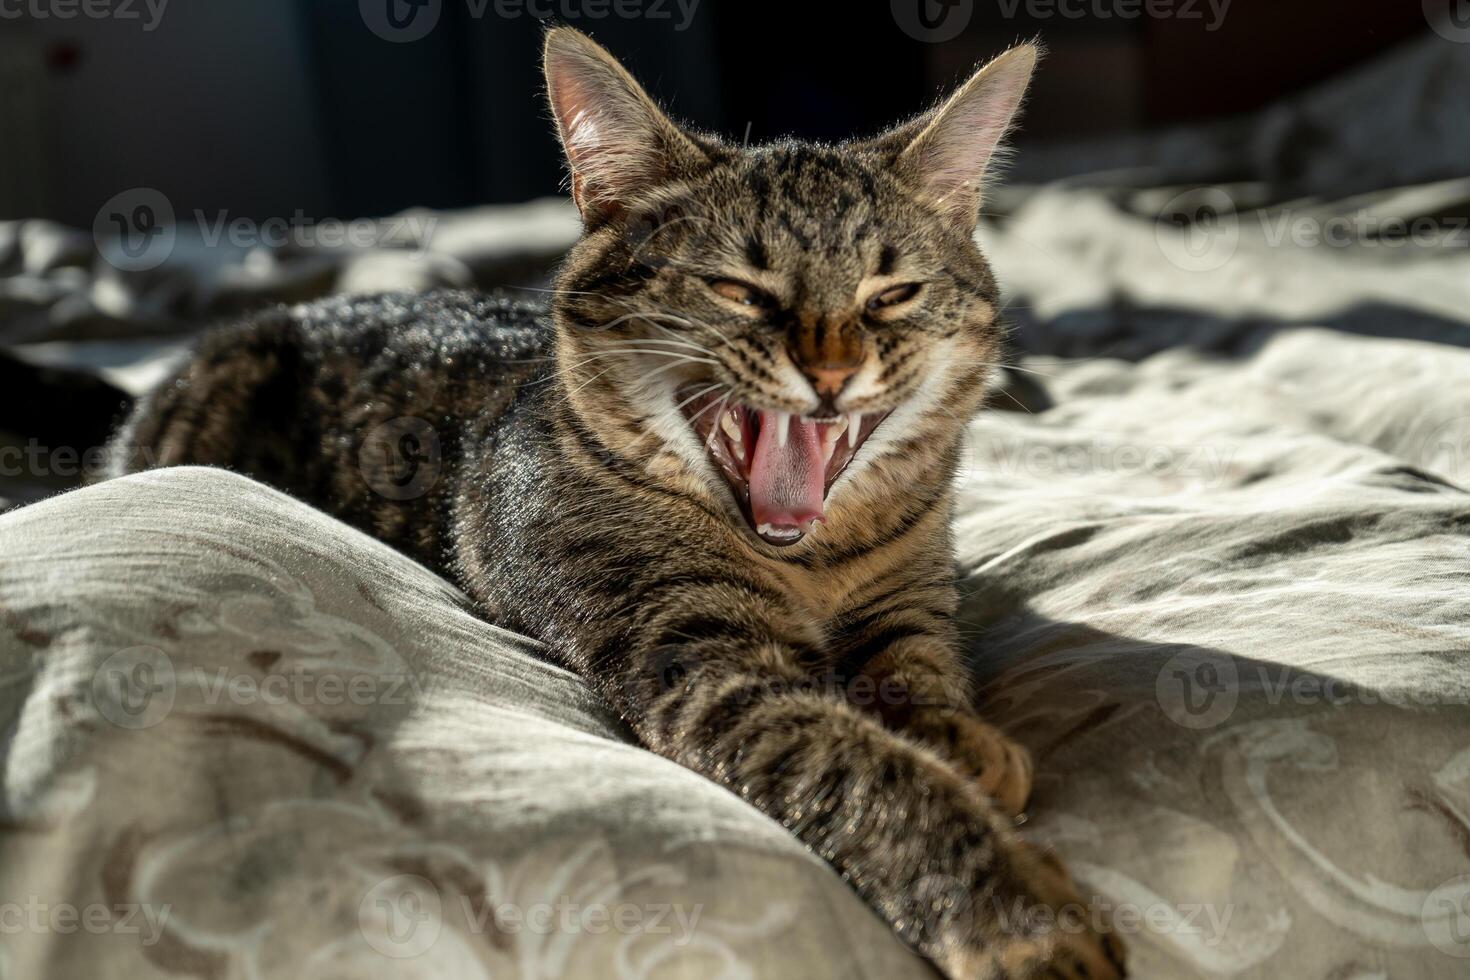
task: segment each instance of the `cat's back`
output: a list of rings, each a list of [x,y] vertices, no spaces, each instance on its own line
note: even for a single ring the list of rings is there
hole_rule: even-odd
[[[109,448],[114,475],[171,465],[217,465],[261,480],[317,505],[426,561],[440,555],[441,505],[466,443],[504,421],[521,391],[538,388],[552,369],[553,332],[543,307],[497,294],[439,290],[432,293],[349,296],[263,310],[205,332],[183,366],[139,401]],[[432,483],[400,485],[418,457],[431,450],[436,478]],[[408,445],[402,460],[392,453]]]
[[[544,306],[497,293],[489,294],[457,290],[444,290],[421,294],[399,293],[336,297],[287,308],[283,311],[304,353],[320,365],[339,366],[343,369],[432,371],[436,374],[486,382],[508,376],[518,379],[549,370],[552,347],[552,330]]]

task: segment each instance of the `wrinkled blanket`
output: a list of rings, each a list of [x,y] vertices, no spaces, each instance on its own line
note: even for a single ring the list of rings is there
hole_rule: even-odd
[[[964,637],[988,714],[1036,752],[1039,782],[1027,833],[1060,849],[1096,908],[1129,940],[1138,977],[1461,978],[1470,968],[1470,290],[1470,180],[1435,178],[1372,191],[1329,184],[1312,193],[1251,180],[1194,187],[1163,174],[1148,186],[1088,181],[1004,191],[991,200],[979,237],[1007,290],[1015,354],[988,411],[973,424],[957,514]],[[229,475],[184,469],[108,483],[0,515],[0,725],[4,725],[0,849],[0,976],[923,977],[929,968],[906,952],[827,869],[739,799],[634,747],[576,679],[547,665],[533,644],[473,620],[453,586],[290,499]],[[100,365],[121,386],[145,384],[172,349],[152,344],[141,362],[115,341],[52,343],[26,319],[27,363]],[[565,205],[539,205],[540,248],[575,229]],[[1143,154],[1155,162],[1184,154],[1177,134]],[[1363,144],[1360,160],[1393,159],[1382,144]]]

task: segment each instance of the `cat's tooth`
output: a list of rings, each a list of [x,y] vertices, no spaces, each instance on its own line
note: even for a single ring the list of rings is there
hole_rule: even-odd
[[[823,432],[822,450],[824,467],[829,463],[835,451],[838,442],[845,428],[845,423],[842,421],[828,425]]]
[[[862,413],[849,413],[847,417],[847,426],[846,433],[850,449],[856,450],[858,443],[862,420]]]
[[[725,435],[737,446],[742,444],[742,430],[733,412],[725,412],[721,418],[721,428]]]
[[[778,445],[783,448],[787,446],[789,435],[789,428],[791,420],[791,414],[786,412],[775,412],[773,415]]]

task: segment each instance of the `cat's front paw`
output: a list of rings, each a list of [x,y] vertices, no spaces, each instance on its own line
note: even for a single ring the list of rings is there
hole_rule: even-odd
[[[961,945],[936,958],[936,965],[949,980],[1124,980],[1128,977],[1125,945],[1113,934],[1079,927],[1069,931],[1058,931],[1055,935],[1018,937],[976,946]]]
[[[1056,857],[1027,843],[1012,840],[1006,849],[1013,886],[991,890],[987,899],[968,906],[970,917],[952,917],[949,922],[967,927],[951,933],[948,942],[939,943],[936,963],[950,980],[1041,980],[1123,980],[1127,975],[1125,945],[1100,918],[1095,905],[1086,901]]]
[[[907,727],[910,733],[937,750],[962,773],[976,782],[981,790],[1008,816],[1015,817],[1022,813],[1032,790],[1033,767],[1029,751],[992,726],[965,709],[924,708],[915,714]]]
[[[1030,891],[1039,904],[1031,910],[1043,913],[1034,917],[1033,926],[1039,926],[1036,937],[1025,936],[1003,946],[1001,962],[1007,967],[1006,976],[1058,978],[1069,980],[1120,980],[1126,976],[1126,948],[1121,939],[1096,917],[1094,905],[1085,900],[1055,853],[1023,841],[1012,846],[1011,857],[1014,866],[1025,876]],[[1025,932],[1013,925],[1013,932]]]
[[[1062,936],[1043,942],[1029,940],[1008,945],[983,965],[978,973],[961,973],[956,977],[993,977],[1011,980],[1120,980],[1127,977],[1124,946],[1112,933],[1088,933]]]

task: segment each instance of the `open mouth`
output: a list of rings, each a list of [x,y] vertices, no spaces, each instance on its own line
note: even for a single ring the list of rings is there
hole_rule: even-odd
[[[851,414],[830,418],[810,418],[731,403],[722,405],[723,398],[712,394],[690,400],[682,408],[693,429],[730,487],[754,533],[771,545],[786,546],[799,542],[816,524],[824,521],[825,496],[859,449],[888,413]]]

